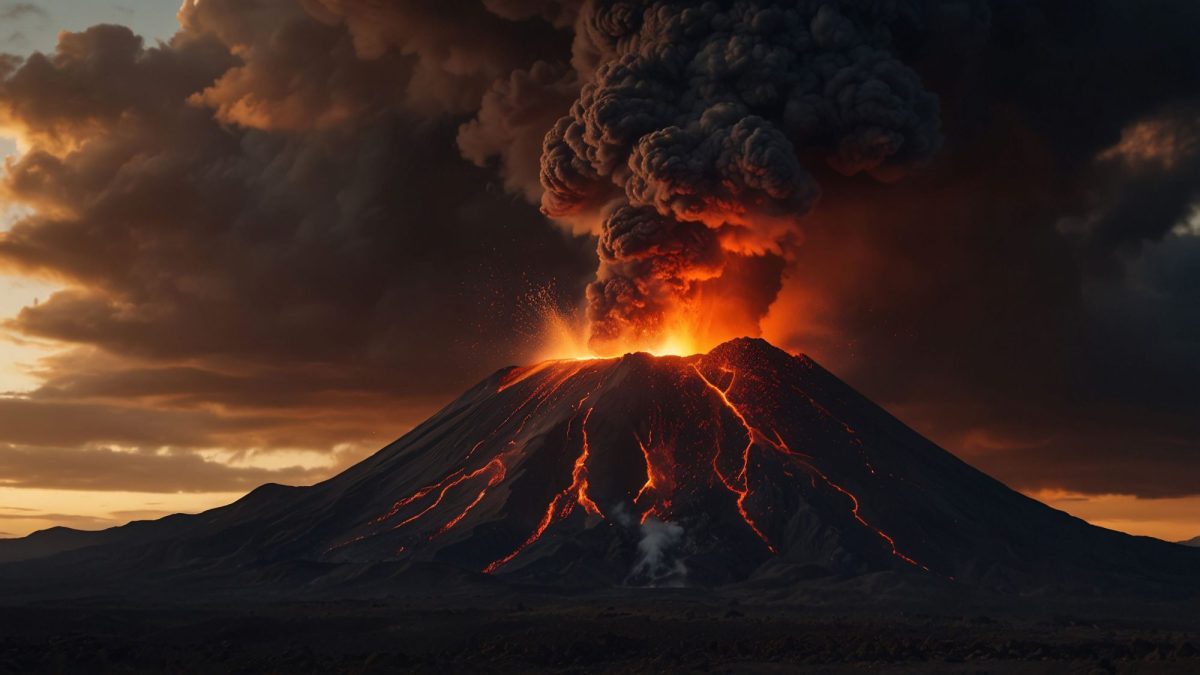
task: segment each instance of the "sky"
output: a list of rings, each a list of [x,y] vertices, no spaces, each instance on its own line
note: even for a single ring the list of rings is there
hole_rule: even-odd
[[[36,2],[0,2],[0,52],[24,56],[34,51],[53,52],[60,31],[78,31],[99,23],[123,23],[151,41],[168,39],[178,28],[176,17],[178,3],[153,0],[131,0],[127,2],[111,2],[103,0],[82,3],[65,0],[40,0]],[[29,363],[44,351],[36,342],[6,340],[0,344],[0,359],[10,366],[0,371],[0,391],[17,391],[34,386],[37,381],[22,364]],[[0,275],[0,316],[12,316],[22,307],[50,294],[56,287],[53,281],[20,275]],[[5,230],[22,210],[20,206],[5,202],[0,220],[0,231]],[[0,157],[8,157],[17,153],[16,139],[0,134]]]
[[[593,346],[661,336],[704,313],[701,344],[744,332],[811,356],[926,436],[1018,490],[1105,527],[1175,540],[1200,535],[1200,134],[1199,9],[1189,2],[978,0],[901,4],[912,10],[886,16],[825,14],[802,34],[822,49],[828,63],[782,63],[767,50],[710,54],[701,77],[678,78],[651,48],[624,71],[605,63],[606,41],[633,22],[620,6],[582,15],[574,0],[514,0],[374,3],[361,0],[74,1],[0,2],[0,155],[0,431],[0,532],[14,536],[54,525],[93,528],[224,504],[263,482],[309,484],[343,469],[391,441],[488,373],[545,355],[547,314],[591,321]],[[748,44],[769,43],[787,21],[767,14],[739,25]],[[814,87],[803,78],[828,66],[849,74]],[[702,168],[680,170],[677,152]]]

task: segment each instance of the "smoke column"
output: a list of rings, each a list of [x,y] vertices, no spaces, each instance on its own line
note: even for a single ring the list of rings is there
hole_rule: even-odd
[[[891,30],[906,3],[848,0],[696,2],[599,0],[585,3],[577,17],[572,61],[582,86],[577,99],[545,136],[540,167],[543,212],[556,219],[599,230],[599,270],[587,291],[590,346],[598,351],[655,345],[676,330],[690,331],[712,318],[712,294],[742,309],[747,325],[731,326],[733,332],[753,332],[778,290],[784,266],[776,263],[798,242],[798,223],[815,205],[821,191],[814,176],[828,168],[845,175],[864,174],[889,181],[932,156],[940,145],[938,101],[890,50]]]

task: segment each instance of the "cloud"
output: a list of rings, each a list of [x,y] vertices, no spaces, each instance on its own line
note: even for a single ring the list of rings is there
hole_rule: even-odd
[[[75,403],[48,403],[18,398],[0,399],[0,439],[12,443],[43,446],[74,445],[97,442],[154,447],[176,445],[211,447],[217,445],[221,432],[242,432],[269,427],[272,421],[261,417],[223,419],[213,414],[197,411],[185,412]]]
[[[11,2],[9,3],[0,4],[0,20],[5,20],[14,21],[32,17],[44,21],[49,20],[49,15],[44,8],[38,6],[32,3],[18,2]]]
[[[485,374],[533,353],[523,297],[550,285],[559,308],[576,308],[596,271],[596,239],[564,232],[537,213],[544,178],[554,211],[590,210],[607,266],[592,299],[652,301],[699,288],[735,298],[718,309],[787,348],[807,352],[937,440],[1014,485],[1159,495],[1194,493],[1200,345],[1194,299],[1200,255],[1195,231],[1197,73],[1178,64],[1200,62],[1200,8],[1183,0],[1154,5],[1129,0],[882,3],[817,3],[783,33],[812,41],[813,49],[771,49],[774,14],[762,1],[738,4],[755,15],[725,33],[708,23],[665,40],[684,12],[644,13],[634,4],[507,0],[444,2],[342,0],[185,2],[179,35],[150,46],[119,25],[63,34],[56,52],[0,63],[0,125],[20,137],[27,151],[4,170],[0,196],[29,210],[0,239],[0,268],[53,280],[63,290],[9,319],[4,330],[66,348],[40,365],[41,388],[0,402],[0,445],[9,448],[2,480],[89,485],[174,484],[181,469],[197,469],[190,489],[228,489],[275,478],[200,455],[212,447],[277,454],[379,446]],[[686,51],[700,70],[684,83],[669,56]],[[711,263],[712,238],[738,252]],[[770,88],[772,73],[788,73],[788,91]],[[108,461],[125,468],[126,478],[101,468]],[[71,452],[95,477],[72,470]]]
[[[74,347],[39,362],[40,388],[0,402],[0,482],[28,487],[152,491],[237,491],[266,481],[309,483],[387,443],[471,383],[507,363],[524,362],[529,328],[521,327],[523,294],[557,282],[577,294],[588,265],[587,244],[564,238],[529,207],[485,187],[492,175],[460,160],[454,142],[462,118],[430,119],[387,91],[413,65],[391,57],[360,61],[343,27],[320,22],[289,3],[266,3],[254,15],[227,3],[185,7],[184,30],[169,44],[148,47],[125,27],[105,26],[63,35],[57,52],[16,62],[0,84],[0,117],[27,140],[30,150],[10,164],[0,187],[6,198],[29,205],[31,212],[0,237],[0,267],[52,278],[65,289],[12,317],[4,327],[15,335]],[[254,468],[237,463],[299,453],[331,459],[315,467]],[[524,256],[557,261],[523,270],[506,262]],[[329,64],[325,83],[309,82],[315,58]],[[274,80],[297,82],[299,89],[266,86]],[[337,108],[352,114],[314,123]]]
[[[15,509],[8,507],[0,507],[0,520],[10,521],[34,520],[55,522],[67,527],[74,527],[84,529],[97,529],[115,524],[110,519],[99,516],[64,513],[48,512],[35,510]]]
[[[213,492],[246,491],[268,482],[296,485],[307,485],[327,476],[327,470],[295,466],[272,469],[253,467],[237,467],[216,461],[209,461],[187,452],[160,454],[120,452],[102,448],[88,450],[43,448],[33,449],[7,445],[0,448],[0,485],[16,488],[39,488],[100,491],[160,492]]]
[[[523,292],[559,280],[570,290],[586,272],[586,244],[563,238],[526,206],[486,190],[487,173],[463,163],[453,152],[455,121],[422,122],[403,110],[385,108],[369,126],[295,134],[224,125],[221,112],[187,101],[234,65],[235,58],[213,33],[185,33],[168,46],[145,48],[127,29],[108,26],[65,36],[56,59],[35,55],[12,73],[0,91],[0,109],[35,145],[9,168],[2,188],[7,197],[35,208],[0,240],[0,264],[66,281],[68,288],[19,313],[6,328],[28,336],[92,346],[130,359],[223,372],[268,366],[299,373],[390,373],[379,385],[409,395],[449,394],[504,363],[519,361],[526,346],[515,325]],[[521,269],[509,262],[531,256],[556,262]],[[326,102],[300,98],[295,105],[321,108]],[[321,30],[331,30],[307,17],[294,17]]]

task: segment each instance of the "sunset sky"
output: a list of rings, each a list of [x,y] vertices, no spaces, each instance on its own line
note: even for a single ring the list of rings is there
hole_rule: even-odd
[[[597,267],[595,230],[539,213],[541,140],[578,94],[569,12],[556,0],[517,0],[374,3],[362,0],[137,0],[0,2],[0,186],[0,537],[60,525],[91,529],[228,503],[264,481],[306,485],[331,475],[382,447],[490,372],[544,355],[546,310],[578,318]],[[1046,13],[1014,1],[1010,10],[983,16],[951,12],[901,48],[924,85],[940,99],[941,148],[902,177],[873,180],[820,168],[821,195],[792,248],[749,256],[731,293],[762,306],[735,318],[783,349],[808,354],[920,432],[1014,488],[1103,526],[1175,540],[1200,535],[1200,74],[1200,10],[1180,2],[1159,13],[1089,11]]]

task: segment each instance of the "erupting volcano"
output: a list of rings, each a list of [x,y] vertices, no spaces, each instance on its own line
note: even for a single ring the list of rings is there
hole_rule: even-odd
[[[484,562],[471,544],[475,525],[493,531],[488,538],[511,549],[480,567],[486,573],[517,571],[547,555],[559,557],[562,540],[578,535],[629,540],[652,520],[676,525],[669,550],[658,553],[675,564],[645,571],[675,575],[699,564],[708,581],[729,580],[745,575],[753,565],[795,548],[796,531],[822,530],[820,550],[838,564],[866,568],[900,563],[932,574],[931,569],[901,549],[894,537],[867,517],[904,529],[918,543],[927,535],[878,509],[867,508],[851,489],[832,479],[831,472],[858,491],[905,480],[887,460],[880,475],[853,427],[813,397],[828,395],[818,367],[806,358],[793,358],[757,342],[736,340],[706,355],[655,357],[637,353],[623,358],[549,362],[506,371],[484,385],[500,405],[453,406],[443,414],[467,429],[490,429],[472,444],[453,430],[432,481],[410,492],[326,552],[333,556],[421,555],[427,549],[462,552],[465,564]],[[711,570],[691,558],[742,550],[736,569]],[[486,525],[512,501],[503,530]],[[620,563],[622,548],[617,545],[614,560],[603,554],[584,563]],[[393,462],[409,457],[400,442]],[[485,418],[506,411],[497,424]],[[451,470],[440,469],[446,462],[458,464]]]
[[[28,566],[31,575],[100,565],[114,579],[151,561],[174,579],[199,571],[260,569],[275,565],[318,565],[320,570],[355,569],[364,565],[443,566],[508,581],[575,588],[629,585],[717,585],[741,582],[791,583],[799,579],[889,571],[943,583],[1019,589],[1092,585],[1174,588],[1196,583],[1194,550],[1096,528],[1012,491],[931,444],[804,356],[792,356],[760,340],[736,339],[698,356],[658,356],[635,352],[619,358],[551,361],[498,371],[401,439],[338,476],[312,487],[265,486],[230,506],[195,516],[176,516],[53,544],[58,549],[79,549]],[[30,556],[34,544],[15,542],[0,551],[9,560]]]

